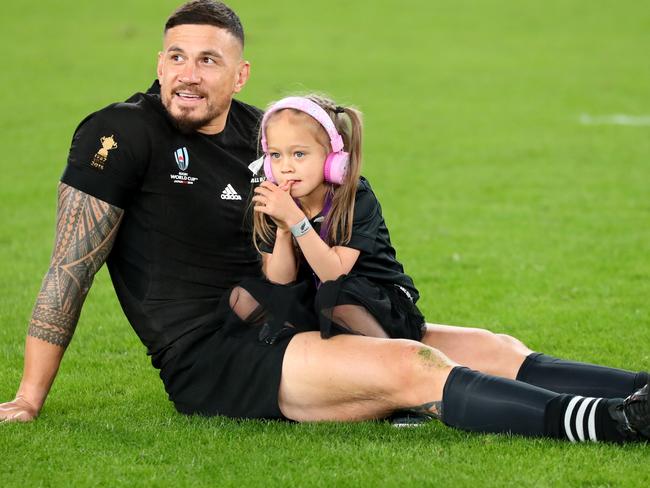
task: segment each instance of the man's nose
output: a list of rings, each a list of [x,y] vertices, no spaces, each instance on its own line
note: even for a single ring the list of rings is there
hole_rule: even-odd
[[[184,66],[179,78],[182,82],[190,84],[198,84],[200,81],[200,76],[197,68],[194,63],[188,62]]]

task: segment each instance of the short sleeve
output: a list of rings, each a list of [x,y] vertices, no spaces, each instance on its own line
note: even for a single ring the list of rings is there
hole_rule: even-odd
[[[150,150],[144,122],[125,103],[122,108],[112,106],[95,113],[83,120],[76,130],[72,140],[66,168],[61,178],[62,182],[119,208],[126,208],[134,192],[139,186],[148,163]]]
[[[366,184],[365,180],[361,180],[356,195],[355,201],[352,234],[350,241],[344,246],[370,253],[374,251],[378,233],[382,220],[380,205],[370,187]]]

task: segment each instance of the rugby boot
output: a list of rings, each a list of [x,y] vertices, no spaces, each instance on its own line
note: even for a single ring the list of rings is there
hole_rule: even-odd
[[[392,426],[397,428],[412,427],[419,427],[435,419],[435,417],[405,410],[395,412],[392,416],[391,415],[388,419]]]
[[[631,394],[621,403],[609,407],[609,414],[617,422],[617,430],[623,435],[626,440],[650,440],[650,400],[649,391],[650,387],[647,383],[644,387]]]

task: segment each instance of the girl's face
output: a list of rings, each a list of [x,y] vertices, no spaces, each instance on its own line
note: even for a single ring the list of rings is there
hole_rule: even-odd
[[[329,151],[328,137],[324,129],[314,120],[306,114],[283,109],[272,117],[267,124],[266,135],[268,150],[271,160],[273,175],[280,187],[292,181],[291,196],[302,201],[306,199],[315,201],[319,198],[323,200],[327,191],[327,186],[324,181],[324,163]]]

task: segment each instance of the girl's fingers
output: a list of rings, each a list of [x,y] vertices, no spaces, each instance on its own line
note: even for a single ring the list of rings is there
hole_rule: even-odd
[[[253,207],[254,212],[257,212],[269,215],[269,211],[267,207],[263,206],[259,205],[261,206],[257,206]]]
[[[294,181],[289,180],[291,181],[289,181],[280,187],[280,189],[286,192],[290,191]]]
[[[266,196],[260,195],[256,195],[258,196],[253,196],[251,200],[255,205],[256,206],[263,206],[267,207],[272,203],[272,199]]]
[[[278,187],[277,185],[267,180],[265,180],[256,187],[257,188],[264,188],[270,191],[272,191]]]

